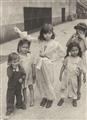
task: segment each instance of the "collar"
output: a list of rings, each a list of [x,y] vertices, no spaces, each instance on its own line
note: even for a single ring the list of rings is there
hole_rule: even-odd
[[[17,69],[13,69],[13,71],[17,71],[18,72],[19,71],[19,67],[15,68]]]

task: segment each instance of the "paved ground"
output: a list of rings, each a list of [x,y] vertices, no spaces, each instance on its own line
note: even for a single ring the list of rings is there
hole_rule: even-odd
[[[78,105],[77,108],[74,108],[71,103],[71,100],[65,101],[64,105],[62,107],[58,107],[57,104],[58,101],[60,96],[59,91],[60,85],[58,80],[58,84],[56,86],[55,91],[57,95],[57,100],[55,100],[53,106],[49,109],[43,108],[39,106],[40,100],[41,100],[40,95],[38,91],[36,86],[34,86],[35,92],[35,106],[33,107],[29,107],[29,103],[28,102],[27,110],[15,110],[14,115],[9,118],[11,120],[50,120],[48,119],[57,120],[63,120],[61,119],[68,120],[86,120],[86,84],[83,84],[82,87],[82,96],[80,101],[78,101]],[[15,51],[16,51],[18,41],[20,40],[18,39],[14,40],[7,43],[3,43],[5,44],[0,45],[1,52],[0,53],[1,57],[3,54],[3,59],[1,59],[0,69],[1,77],[1,92],[0,90],[1,95],[1,99],[0,104],[2,108],[1,112],[2,116],[2,118],[4,118],[6,110],[6,98],[7,80],[6,72],[7,60],[7,56],[10,52]],[[73,26],[80,22],[86,22],[87,24],[87,20],[76,20],[76,21],[64,23],[54,27],[54,29],[56,34],[56,38],[63,46],[65,50],[65,45],[67,41],[70,37],[75,31],[74,32]],[[35,55],[38,49],[38,44],[36,43],[34,44],[32,44],[32,50]],[[38,32],[31,35],[36,37],[38,36]],[[61,65],[61,62],[59,62],[59,65]],[[28,100],[29,102],[29,98],[28,96]],[[29,97],[29,92],[28,95]]]

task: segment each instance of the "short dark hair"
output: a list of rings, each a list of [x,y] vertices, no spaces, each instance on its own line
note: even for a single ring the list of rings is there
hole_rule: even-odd
[[[14,60],[18,60],[16,59],[20,60],[20,59],[19,55],[15,52],[13,52],[9,54],[8,57],[8,64],[9,64]]]
[[[17,52],[20,53],[20,47],[24,44],[28,44],[28,47],[30,47],[31,42],[26,39],[21,39],[18,44],[17,48]]]
[[[74,25],[74,29],[78,30],[77,29],[84,31],[82,32],[86,32],[87,28],[87,25],[84,23],[78,23],[75,27]]]
[[[52,39],[56,38],[55,37],[54,31],[53,30],[53,26],[50,24],[47,23],[43,25],[40,31],[40,34],[38,38],[40,41],[44,41],[45,39],[43,34],[45,34],[51,32],[52,32],[51,40]]]
[[[70,43],[67,47],[67,49],[66,53],[67,51],[65,58],[69,56],[69,52],[71,51],[73,47],[78,47],[79,50],[78,55],[80,57],[82,57],[82,52],[80,47],[78,43],[74,42]]]

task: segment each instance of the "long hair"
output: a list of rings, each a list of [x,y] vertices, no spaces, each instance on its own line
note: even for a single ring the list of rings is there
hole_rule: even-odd
[[[69,56],[69,54],[71,51],[73,47],[77,47],[79,49],[78,56],[81,57],[82,57],[82,52],[80,47],[78,43],[74,42],[70,43],[67,47],[67,49],[65,58]]]
[[[53,30],[53,26],[51,24],[47,24],[47,23],[43,25],[40,31],[40,34],[38,38],[40,41],[44,41],[45,40],[44,35],[45,34],[50,33],[48,32],[52,32],[51,40],[52,39],[56,38],[55,37],[54,31]]]
[[[20,59],[19,55],[15,52],[13,52],[9,54],[8,57],[8,65],[11,65],[12,61],[15,60],[20,60]]]
[[[31,42],[26,39],[21,39],[18,44],[17,48],[17,52],[20,53],[21,51],[21,46],[23,46],[23,44],[28,44],[28,48],[30,48],[30,46]]]

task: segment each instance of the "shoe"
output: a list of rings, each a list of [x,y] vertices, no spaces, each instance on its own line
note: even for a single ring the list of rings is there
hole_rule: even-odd
[[[50,108],[52,106],[53,100],[48,100],[46,106],[46,108]]]
[[[61,98],[58,103],[57,105],[60,106],[62,106],[63,102],[64,104],[64,99]]]
[[[21,108],[22,107],[21,109],[25,110],[26,108],[26,104],[22,104]]]
[[[30,107],[33,107],[34,105],[33,101],[31,104],[30,102]]]
[[[75,99],[74,98],[72,103],[74,107],[77,107],[77,100]]]
[[[26,109],[26,104],[23,103],[22,105],[16,105],[16,108],[19,109]]]
[[[6,114],[6,116],[10,116],[13,112],[14,111],[7,111]]]
[[[44,107],[47,102],[47,98],[43,98],[40,104],[40,106]]]

